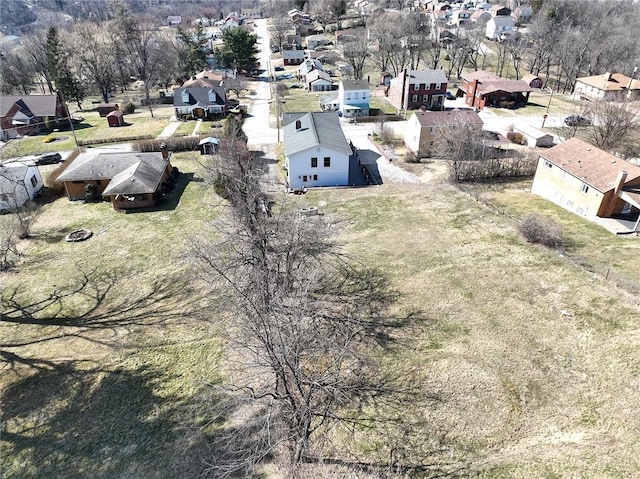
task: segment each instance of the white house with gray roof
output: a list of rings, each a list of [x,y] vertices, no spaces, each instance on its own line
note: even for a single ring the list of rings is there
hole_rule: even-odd
[[[369,116],[370,90],[367,80],[342,80],[339,85],[338,93],[339,109],[343,117]]]
[[[314,112],[284,115],[284,123],[285,167],[288,173],[289,191],[312,187],[341,186],[349,185],[349,169],[352,152],[350,144],[346,139],[341,127],[338,116],[335,112]]]
[[[0,164],[0,212],[12,210],[19,208],[39,194],[43,187],[43,181],[38,169],[33,162],[14,160],[16,161],[8,161]]]

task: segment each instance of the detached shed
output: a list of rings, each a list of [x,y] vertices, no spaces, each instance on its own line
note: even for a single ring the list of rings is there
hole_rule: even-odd
[[[199,147],[201,155],[209,154],[213,154],[217,152],[219,144],[219,139],[212,137],[208,137],[203,139],[199,141]]]
[[[98,104],[96,108],[98,112],[100,117],[105,117],[111,112],[119,109],[119,107],[117,103],[101,103],[103,104]]]
[[[107,114],[106,116],[108,123],[109,127],[116,127],[123,126],[125,122],[124,121],[124,114],[122,110],[114,110]]]
[[[536,128],[529,125],[520,125],[514,127],[514,131],[518,132],[525,136],[528,146],[533,147],[549,147],[553,146],[554,139],[552,135],[546,133]]]
[[[523,76],[521,80],[526,82],[531,88],[542,88],[542,87],[544,83],[543,79],[536,75],[532,74],[527,74]]]

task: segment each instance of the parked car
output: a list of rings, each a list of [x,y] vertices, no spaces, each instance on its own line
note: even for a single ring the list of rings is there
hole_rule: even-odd
[[[446,99],[449,100],[455,100],[456,98],[457,97],[450,92],[448,90],[445,95]]]
[[[303,88],[303,86],[299,84],[293,84],[288,87],[294,89],[299,89]]]
[[[47,165],[60,163],[62,162],[62,158],[60,153],[54,152],[56,153],[48,153],[41,156],[35,160],[35,164],[39,166],[42,165]]]
[[[280,66],[275,66],[275,71],[284,71],[284,67]]]
[[[591,124],[591,120],[587,118],[577,115],[572,115],[565,118],[564,123],[568,126],[572,126],[570,127],[577,126],[588,126]]]

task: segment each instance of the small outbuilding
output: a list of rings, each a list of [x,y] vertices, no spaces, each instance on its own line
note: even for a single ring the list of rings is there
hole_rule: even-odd
[[[208,137],[203,139],[199,141],[199,147],[201,155],[209,154],[213,154],[217,152],[220,143],[219,139],[212,137]]]
[[[514,131],[522,134],[526,138],[528,146],[533,147],[549,147],[553,146],[554,139],[552,135],[548,134],[541,130],[536,128],[529,125],[520,125],[514,127]]]
[[[125,125],[124,118],[124,113],[121,109],[112,111],[106,116],[109,127],[119,127]]]
[[[532,88],[542,88],[542,87],[544,83],[543,79],[536,75],[532,74],[527,74],[523,76],[521,80],[525,82]]]
[[[105,117],[111,112],[119,109],[119,105],[116,103],[103,103],[97,105],[96,109],[98,112],[100,117]]]

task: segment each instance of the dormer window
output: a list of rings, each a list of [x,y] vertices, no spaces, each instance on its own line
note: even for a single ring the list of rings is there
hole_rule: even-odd
[[[209,92],[209,102],[212,103],[216,103],[217,99],[217,95],[216,95],[215,91],[211,90]]]
[[[183,90],[182,95],[182,102],[184,103],[188,103],[189,101],[189,93],[186,91],[188,90]]]

